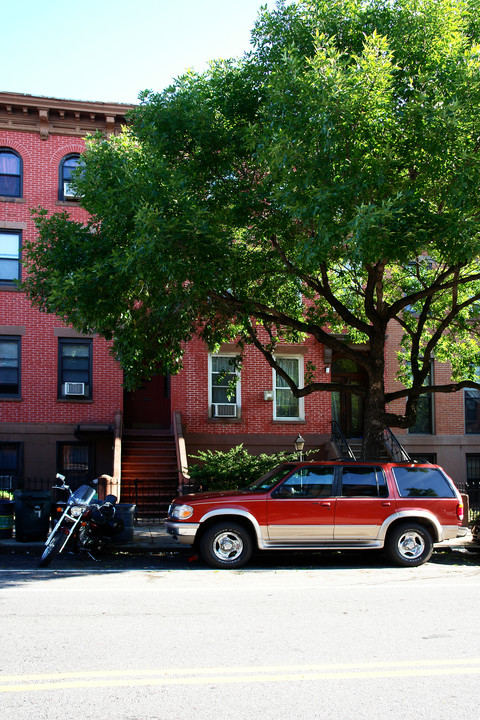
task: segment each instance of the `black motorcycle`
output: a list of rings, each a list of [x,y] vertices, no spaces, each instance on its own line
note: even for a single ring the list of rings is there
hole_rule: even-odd
[[[56,478],[63,483],[53,488],[67,491],[69,496],[64,509],[46,541],[44,550],[39,564],[40,568],[49,565],[54,556],[61,553],[66,547],[75,552],[86,552],[94,559],[92,552],[100,551],[111,541],[114,536],[123,530],[124,526],[123,520],[116,516],[116,506],[117,498],[113,495],[107,495],[104,502],[93,501],[97,490],[89,485],[82,485],[74,491],[66,484],[64,475],[57,474]]]

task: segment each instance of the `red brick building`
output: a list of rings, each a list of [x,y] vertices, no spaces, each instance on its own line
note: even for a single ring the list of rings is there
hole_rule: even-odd
[[[22,276],[22,244],[36,235],[30,209],[41,205],[51,211],[67,210],[75,220],[83,221],[88,216],[70,192],[68,180],[71,169],[84,149],[84,135],[100,130],[108,134],[119,132],[129,107],[103,103],[84,103],[8,93],[0,93],[0,474],[4,486],[10,483],[21,487],[27,478],[53,480],[56,470],[82,474],[85,468],[113,473],[112,445],[123,407],[122,372],[109,354],[105,340],[91,336],[81,336],[56,317],[38,312],[17,289],[14,281]]]
[[[134,488],[149,488],[148,504],[163,504],[175,493],[186,465],[185,448],[189,456],[204,448],[229,448],[242,442],[253,451],[291,450],[299,432],[306,440],[306,449],[317,448],[325,458],[333,453],[330,439],[332,418],[337,420],[347,437],[361,436],[362,402],[349,394],[317,393],[297,402],[255,349],[248,349],[233,397],[222,374],[236,350],[235,346],[225,346],[213,357],[199,339],[189,342],[181,374],[171,378],[159,376],[133,393],[123,393],[121,371],[108,352],[108,344],[99,337],[80,335],[57,317],[37,312],[17,288],[14,280],[22,277],[21,244],[36,235],[30,209],[41,205],[51,211],[67,210],[75,220],[86,220],[86,214],[69,190],[69,175],[84,147],[85,135],[99,129],[106,134],[119,132],[130,106],[106,103],[79,102],[0,92],[0,486],[21,487],[34,480],[52,481],[56,471],[86,479],[102,474],[114,475],[123,502],[139,500]],[[424,398],[417,427],[396,434],[409,453],[437,460],[459,482],[480,476],[480,400],[475,391]],[[314,363],[318,379],[365,382],[360,370],[310,341],[301,346],[284,345],[277,352],[286,368],[302,382],[307,360]],[[387,385],[394,387],[399,329],[390,327],[387,356]],[[449,369],[435,362],[431,370],[435,381],[448,380]]]

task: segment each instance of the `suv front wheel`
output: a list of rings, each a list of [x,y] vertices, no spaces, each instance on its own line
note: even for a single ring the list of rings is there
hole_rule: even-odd
[[[433,549],[433,541],[431,536],[427,529],[418,523],[403,523],[395,527],[389,532],[385,546],[386,551],[391,559],[397,564],[404,566],[418,566],[428,561],[432,555]]]
[[[199,547],[201,556],[206,563],[212,567],[221,568],[239,568],[246,564],[252,554],[253,546],[251,537],[248,531],[241,525],[234,522],[229,522],[225,521],[214,525],[207,530],[201,538]]]

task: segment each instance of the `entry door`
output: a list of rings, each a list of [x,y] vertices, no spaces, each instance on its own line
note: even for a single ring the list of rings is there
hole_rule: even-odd
[[[349,388],[356,386],[368,387],[368,376],[350,359],[342,357],[333,358],[332,367],[332,382],[341,384],[346,389],[332,393],[332,419],[338,423],[346,438],[357,438],[363,436],[364,418],[364,401],[362,395],[351,392]]]
[[[332,393],[332,419],[336,421],[340,427],[345,437],[350,438],[363,437],[363,429],[364,403],[362,397],[346,390]],[[339,382],[336,378],[332,382]]]
[[[332,540],[334,529],[336,499],[333,495],[334,466],[311,466],[299,469],[286,478],[282,485],[273,491],[267,502],[267,525],[269,539],[274,542],[302,543],[311,541]]]
[[[157,375],[150,380],[143,382],[139,389],[124,393],[124,424],[127,429],[171,429],[171,409],[169,376]]]

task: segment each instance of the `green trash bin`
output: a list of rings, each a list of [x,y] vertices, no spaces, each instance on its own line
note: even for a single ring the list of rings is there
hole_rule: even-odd
[[[49,532],[51,501],[51,491],[16,490],[14,494],[15,514],[15,539],[20,542],[31,541],[45,541]]]

